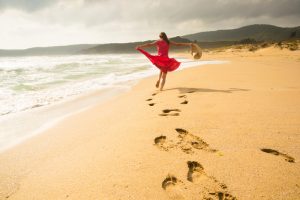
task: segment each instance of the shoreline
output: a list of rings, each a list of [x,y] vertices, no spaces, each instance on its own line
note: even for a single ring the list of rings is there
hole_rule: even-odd
[[[0,116],[0,125],[1,123],[0,132],[7,134],[1,136],[3,138],[0,142],[0,152],[2,152],[17,145],[38,134],[40,134],[52,127],[66,118],[92,107],[114,98],[125,92],[129,91],[140,81],[145,78],[157,76],[152,74],[147,75],[147,76],[124,82],[124,86],[113,86],[109,88],[104,88],[88,92],[88,93],[76,95],[50,104],[50,105],[41,106],[37,108],[28,109],[23,111],[6,115]],[[184,62],[183,68],[178,71],[193,67],[199,66],[199,62],[197,65],[193,59],[190,63]],[[199,61],[206,63],[200,65],[209,65],[212,63],[219,63],[226,62],[217,60],[205,61]],[[191,57],[184,54],[178,56],[185,59],[191,59]],[[13,137],[9,136],[13,134]]]
[[[11,135],[15,136],[15,138],[10,138],[6,138],[6,140],[0,142],[0,153],[4,152],[9,149],[21,144],[25,141],[28,140],[36,135],[41,134],[48,129],[54,126],[70,116],[78,114],[96,105],[100,105],[108,100],[112,100],[117,97],[117,96],[130,90],[131,89],[125,88],[111,88],[107,89],[101,89],[98,91],[94,91],[74,97],[48,105],[33,109],[24,111],[19,113],[13,113],[9,116],[3,116],[0,122],[2,125],[0,129],[2,133],[6,133],[7,137]]]
[[[300,172],[300,149],[296,141],[300,140],[300,109],[299,52],[289,52],[267,49],[256,52],[243,52],[235,54],[224,52],[205,54],[204,59],[228,59],[230,63],[210,65],[203,67],[194,67],[168,74],[165,90],[158,93],[154,88],[156,77],[148,77],[143,79],[129,91],[120,95],[112,101],[108,101],[67,118],[44,132],[3,153],[0,153],[0,162],[5,164],[0,166],[0,198],[13,199],[174,199],[196,199],[207,198],[218,199],[218,193],[231,198],[255,200],[262,199],[296,199],[300,194],[299,184]],[[261,149],[272,149],[280,153],[276,156]],[[293,158],[294,162],[287,161],[288,157]]]

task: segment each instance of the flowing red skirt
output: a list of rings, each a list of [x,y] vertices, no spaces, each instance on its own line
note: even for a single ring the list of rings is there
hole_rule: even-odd
[[[142,49],[138,48],[137,50],[138,50],[142,53],[158,68],[162,71],[166,73],[167,72],[173,71],[177,69],[179,67],[181,63],[176,60],[173,58],[171,58],[163,56],[156,55],[152,55]]]

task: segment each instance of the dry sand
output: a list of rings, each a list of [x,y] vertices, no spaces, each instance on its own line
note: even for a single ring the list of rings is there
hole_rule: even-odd
[[[143,80],[129,92],[122,94],[118,98],[69,117],[43,133],[32,138],[15,147],[0,154],[0,199],[36,199],[40,200],[67,199],[189,199],[277,199],[293,200],[299,199],[300,193],[300,52],[268,48],[254,52],[241,52],[233,51],[204,53],[203,60],[215,59],[231,61],[227,64],[202,66],[168,74],[165,91],[157,93],[154,87],[157,77],[151,77]]]

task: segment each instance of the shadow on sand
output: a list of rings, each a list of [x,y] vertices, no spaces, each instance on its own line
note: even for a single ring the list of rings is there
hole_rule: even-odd
[[[207,88],[196,88],[180,87],[175,87],[177,88],[173,88],[165,89],[165,91],[172,90],[177,90],[181,93],[183,94],[187,93],[204,92],[214,92],[229,93],[241,91],[250,91],[249,89],[235,88],[230,88],[226,90],[209,89]]]

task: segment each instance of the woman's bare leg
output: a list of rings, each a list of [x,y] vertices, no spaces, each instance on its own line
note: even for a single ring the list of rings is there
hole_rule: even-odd
[[[156,88],[159,88],[160,82],[162,75],[162,71],[160,71],[159,78],[156,84]]]
[[[162,91],[166,81],[167,72],[162,72],[162,81],[160,90]]]

